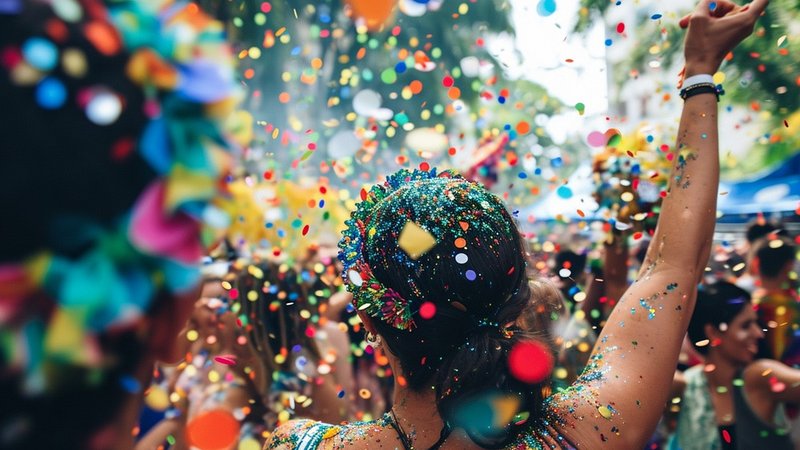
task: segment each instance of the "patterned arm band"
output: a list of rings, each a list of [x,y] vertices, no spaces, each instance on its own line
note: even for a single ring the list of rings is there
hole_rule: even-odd
[[[717,98],[717,101],[719,101],[719,96],[725,94],[721,87],[712,83],[699,83],[688,86],[680,91],[680,96],[684,101],[689,98],[693,96],[702,94],[711,93],[715,94]]]

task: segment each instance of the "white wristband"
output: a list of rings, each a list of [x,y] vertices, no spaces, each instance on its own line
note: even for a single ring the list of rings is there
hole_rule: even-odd
[[[685,79],[684,78],[683,87],[685,88],[694,85],[704,83],[708,83],[715,84],[714,80],[712,75],[704,74],[697,74],[699,75],[694,75]]]

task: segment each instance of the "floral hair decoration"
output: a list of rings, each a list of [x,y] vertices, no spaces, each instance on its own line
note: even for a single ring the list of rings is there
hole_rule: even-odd
[[[361,190],[361,201],[346,222],[347,227],[339,244],[340,249],[339,258],[343,264],[343,276],[347,290],[353,294],[353,303],[356,309],[364,312],[372,317],[379,317],[385,322],[401,330],[413,330],[416,326],[410,301],[391,289],[384,286],[375,276],[364,256],[368,240],[378,231],[371,224],[371,214],[375,206],[402,187],[416,181],[433,179],[437,177],[452,177],[457,175],[451,171],[437,172],[436,168],[426,171],[416,170],[412,171],[402,170],[388,177],[384,183],[373,185],[369,191]]]

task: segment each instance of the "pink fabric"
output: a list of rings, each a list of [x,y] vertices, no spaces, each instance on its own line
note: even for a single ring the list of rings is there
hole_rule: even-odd
[[[188,264],[195,264],[201,259],[203,252],[200,240],[200,227],[197,221],[185,214],[178,211],[168,216],[164,208],[165,186],[164,181],[157,181],[147,188],[139,198],[134,208],[129,231],[131,242],[141,250],[154,255],[163,256]]]

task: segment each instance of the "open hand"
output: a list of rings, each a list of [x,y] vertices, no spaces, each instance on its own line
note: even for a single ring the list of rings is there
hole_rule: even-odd
[[[682,18],[679,23],[680,27],[688,30],[686,37],[684,52],[686,61],[685,73],[686,77],[698,74],[714,74],[718,69],[725,55],[752,33],[756,21],[766,8],[770,0],[755,0],[746,6],[739,6],[727,0],[701,0],[694,12]]]

